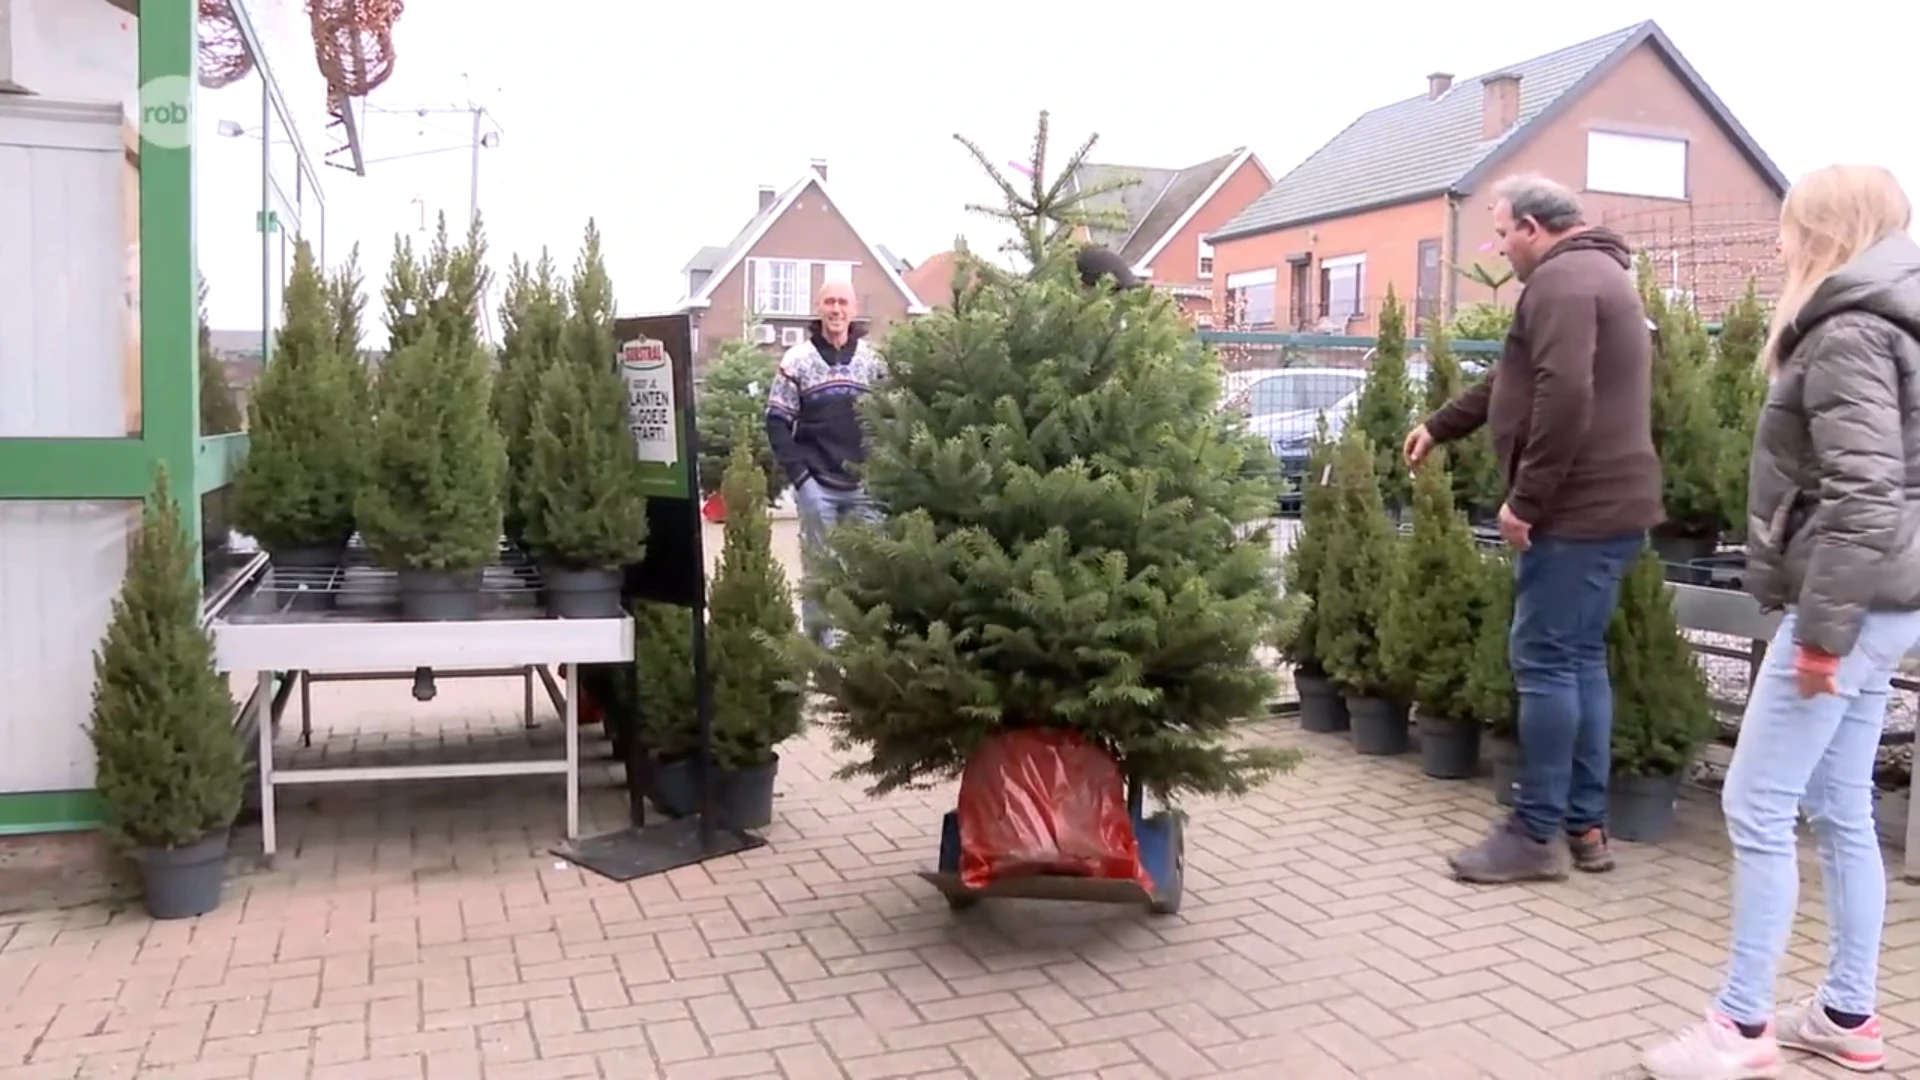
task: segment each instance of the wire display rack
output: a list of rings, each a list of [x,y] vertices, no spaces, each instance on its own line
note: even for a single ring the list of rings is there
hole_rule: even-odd
[[[495,562],[483,571],[478,618],[427,623],[399,618],[399,573],[380,566],[357,537],[331,566],[276,566],[258,559],[252,580],[238,584],[210,621],[221,671],[254,674],[258,683],[252,700],[257,747],[263,854],[270,865],[277,848],[275,790],[285,786],[556,774],[565,780],[565,837],[577,838],[579,829],[578,665],[632,662],[634,629],[630,618],[580,619],[550,617],[541,604],[541,574],[524,553],[503,542]],[[272,704],[281,675],[298,681],[303,741],[310,743],[312,730],[311,685],[317,682],[413,681],[416,699],[430,699],[436,677],[521,677],[524,682],[525,724],[532,727],[535,679],[544,683],[564,726],[564,757],[411,765],[282,769],[274,759]]]
[[[250,589],[242,590],[224,617],[235,622],[318,622],[399,620],[398,571],[379,564],[357,535],[334,564],[327,566],[279,566],[271,563]],[[480,619],[523,619],[547,617],[540,604],[543,585],[539,570],[529,557],[503,539],[495,563],[482,570]]]

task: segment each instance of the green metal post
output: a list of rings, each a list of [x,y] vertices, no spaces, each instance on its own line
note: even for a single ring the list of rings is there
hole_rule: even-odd
[[[184,148],[172,149],[145,143],[141,146],[140,227],[143,440],[151,460],[167,467],[189,536],[200,538],[199,482],[195,472],[199,446],[197,261],[195,253],[194,160],[193,139]],[[184,77],[197,96],[197,4],[192,0],[143,0],[138,24],[139,75],[143,85],[163,76]],[[198,125],[197,111],[189,109],[189,123]]]

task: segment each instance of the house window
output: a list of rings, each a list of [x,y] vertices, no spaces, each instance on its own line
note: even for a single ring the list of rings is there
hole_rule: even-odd
[[[1585,187],[1591,191],[1624,195],[1679,200],[1687,199],[1687,141],[1679,139],[1632,135],[1601,131],[1589,131],[1587,143],[1587,167]]]
[[[1364,312],[1363,297],[1364,293],[1365,255],[1353,255],[1322,260],[1320,264],[1320,316],[1342,322],[1358,319]]]
[[[1310,314],[1312,310],[1312,298],[1311,279],[1312,270],[1311,255],[1296,261],[1289,261],[1290,286],[1289,323],[1296,330],[1307,330],[1310,326]]]
[[[1416,308],[1416,333],[1425,335],[1431,323],[1440,314],[1444,277],[1441,259],[1441,239],[1427,239],[1419,242]]]
[[[852,284],[854,264],[849,262],[828,262],[823,265],[823,284]]]
[[[808,314],[808,284],[804,274],[804,263],[787,260],[757,260],[755,266],[754,313],[766,316],[802,316]]]
[[[1198,241],[1198,276],[1202,279],[1211,279],[1214,275],[1214,251],[1212,245],[1203,238]]]
[[[1275,292],[1277,272],[1271,269],[1230,274],[1227,279],[1227,298],[1231,324],[1240,327],[1271,327],[1275,318]]]

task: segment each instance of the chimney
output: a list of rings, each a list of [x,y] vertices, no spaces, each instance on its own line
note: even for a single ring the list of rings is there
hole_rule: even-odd
[[[1449,73],[1437,72],[1428,75],[1429,85],[1428,96],[1430,100],[1437,99],[1449,91],[1452,85],[1453,75]]]
[[[820,178],[823,180],[827,179],[828,173],[828,165],[826,159],[814,158],[810,163],[812,170],[819,174]]]
[[[1507,72],[1483,77],[1483,111],[1482,140],[1493,140],[1503,135],[1517,123],[1520,103],[1520,75]]]
[[[764,212],[770,208],[776,199],[776,190],[772,187],[763,185],[758,188],[758,212]]]

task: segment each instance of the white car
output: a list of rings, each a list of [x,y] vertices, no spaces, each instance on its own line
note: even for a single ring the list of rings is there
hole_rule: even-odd
[[[1229,375],[1225,407],[1246,415],[1248,431],[1268,441],[1285,474],[1294,475],[1303,471],[1320,416],[1325,415],[1330,436],[1337,439],[1347,418],[1354,412],[1367,375],[1366,369],[1347,368],[1301,367],[1240,372]]]

